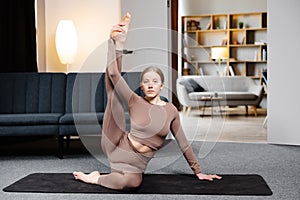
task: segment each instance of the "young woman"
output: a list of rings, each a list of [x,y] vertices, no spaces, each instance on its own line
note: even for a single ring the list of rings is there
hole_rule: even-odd
[[[192,170],[198,179],[205,180],[222,179],[217,175],[208,175],[201,173],[201,169],[196,157],[182,129],[178,111],[172,103],[165,102],[160,99],[160,92],[163,88],[164,84],[164,77],[162,72],[159,68],[153,67],[146,68],[141,74],[141,81],[140,86],[146,96],[143,97],[136,95],[129,87],[121,75],[122,61],[122,52],[126,37],[131,16],[127,13],[121,22],[113,27],[108,44],[108,56],[106,72],[106,80],[107,104],[102,127],[102,138],[101,145],[104,152],[110,161],[111,173],[107,174],[101,174],[97,171],[87,174],[80,172],[73,172],[75,179],[88,183],[97,184],[109,188],[119,190],[133,189],[139,187],[142,181],[142,175],[148,163],[155,153],[163,144],[169,130],[171,130],[187,161]],[[125,121],[122,101],[126,103],[129,109],[131,128],[129,132],[125,132]]]

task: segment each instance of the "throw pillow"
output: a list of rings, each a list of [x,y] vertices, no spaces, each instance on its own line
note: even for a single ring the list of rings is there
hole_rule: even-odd
[[[194,92],[202,92],[206,90],[201,86],[193,79],[188,79],[189,84],[190,83],[194,90]]]
[[[195,80],[190,78],[190,79],[185,80],[180,82],[180,84],[184,85],[188,93],[193,92],[202,92],[206,90],[195,81]]]

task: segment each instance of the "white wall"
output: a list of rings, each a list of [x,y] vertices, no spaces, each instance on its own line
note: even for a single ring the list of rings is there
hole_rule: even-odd
[[[297,0],[289,0],[285,1],[277,0],[272,0],[268,2],[269,23],[268,34],[269,47],[268,80],[268,143],[287,144],[295,144],[300,145],[300,133],[299,129],[300,119],[300,108],[299,104],[300,100],[299,90],[300,82],[300,68],[298,59],[300,53],[299,49],[300,45],[300,40],[299,33],[300,29],[299,24],[300,14],[299,10],[300,6],[300,2]]]
[[[133,50],[133,54],[123,56],[123,71],[141,71],[149,66],[158,66],[163,71],[165,78],[164,88],[160,94],[172,101],[172,89],[171,85],[172,81],[170,61],[169,60],[170,53],[169,40],[170,36],[168,19],[169,21],[169,9],[167,6],[167,1],[157,0],[146,1],[136,0],[122,0],[121,8],[123,16],[127,12],[131,13],[132,19],[124,48],[127,49]]]
[[[74,22],[77,30],[78,38],[78,50],[76,58],[74,62],[70,67],[70,71],[104,71],[106,62],[106,59],[101,59],[96,62],[86,60],[93,51],[104,43],[108,38],[111,26],[119,21],[120,17],[120,0],[49,0],[45,0],[45,30],[46,56],[45,60],[46,67],[46,71],[52,72],[59,71],[65,71],[66,66],[60,63],[55,47],[55,33],[58,22],[62,19],[72,19]],[[80,69],[83,64],[88,62],[89,64],[84,69]],[[107,54],[104,51],[103,54]]]

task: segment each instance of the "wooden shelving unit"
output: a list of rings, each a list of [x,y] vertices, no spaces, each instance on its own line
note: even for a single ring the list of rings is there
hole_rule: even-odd
[[[210,14],[205,15],[185,16],[182,17],[182,68],[186,76],[188,71],[190,75],[219,75],[216,71],[222,71],[224,76],[229,74],[228,70],[230,65],[233,70],[235,75],[239,76],[248,76],[254,78],[260,78],[262,70],[266,69],[267,65],[267,12],[254,12],[256,13]],[[220,63],[211,59],[211,49],[216,46],[227,47],[229,58],[221,61]],[[243,22],[243,27],[239,27],[239,22]]]

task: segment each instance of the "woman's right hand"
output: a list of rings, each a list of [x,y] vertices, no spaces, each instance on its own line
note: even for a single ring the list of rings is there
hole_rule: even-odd
[[[120,42],[124,43],[126,39],[127,34],[127,30],[123,24],[118,24],[114,26],[113,27],[111,31],[111,38],[116,42]]]
[[[199,173],[195,175],[199,178],[198,179],[202,180],[206,180],[213,181],[213,179],[219,179],[219,180],[223,178],[215,174],[211,175],[213,174],[206,175],[208,174]]]

